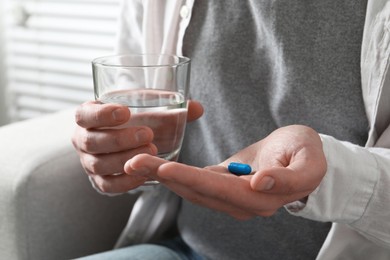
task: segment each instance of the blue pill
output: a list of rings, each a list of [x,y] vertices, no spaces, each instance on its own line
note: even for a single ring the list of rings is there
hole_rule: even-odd
[[[237,163],[238,162],[233,162],[229,164],[228,167],[229,172],[230,172],[236,175],[247,175],[251,173],[252,171],[251,166],[247,164]]]

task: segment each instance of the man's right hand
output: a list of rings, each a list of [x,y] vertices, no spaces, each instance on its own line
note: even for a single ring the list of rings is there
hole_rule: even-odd
[[[145,126],[132,126],[124,128],[119,127],[128,122],[131,116],[129,109],[125,106],[114,104],[103,104],[92,101],[83,104],[78,108],[75,115],[77,126],[72,138],[72,142],[79,155],[81,163],[86,172],[93,180],[95,184],[101,191],[111,193],[121,193],[135,188],[143,184],[146,180],[146,178],[124,174],[124,163],[136,155],[144,153],[154,155],[158,154],[156,146],[152,143],[154,135],[152,130]],[[193,121],[200,117],[203,113],[203,108],[197,101],[190,101],[188,111],[187,121]]]

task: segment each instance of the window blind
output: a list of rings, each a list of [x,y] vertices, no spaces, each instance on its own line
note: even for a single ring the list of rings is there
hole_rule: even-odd
[[[93,99],[92,71],[90,61],[96,57],[112,54],[117,26],[117,21],[119,13],[119,0],[18,0],[7,0],[13,12],[7,12],[11,22],[6,23],[6,32],[5,36],[8,86],[7,91],[10,118],[14,121],[35,117],[40,115],[75,106],[85,101]]]
[[[5,57],[4,52],[5,54],[4,45],[4,34],[5,28],[4,26],[5,22],[3,13],[4,14],[5,13],[4,2],[0,0],[0,126],[1,126],[8,123],[9,122],[8,117],[6,104],[5,91],[6,82],[5,71]]]

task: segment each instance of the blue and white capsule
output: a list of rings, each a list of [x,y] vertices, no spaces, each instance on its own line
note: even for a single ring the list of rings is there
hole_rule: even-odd
[[[229,172],[238,176],[243,175],[249,175],[252,171],[252,169],[250,165],[236,162],[231,162],[228,166],[228,168]]]

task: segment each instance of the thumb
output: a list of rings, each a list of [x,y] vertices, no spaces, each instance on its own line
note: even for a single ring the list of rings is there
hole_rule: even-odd
[[[260,172],[255,173],[252,179],[250,184],[252,189],[261,192],[284,195],[287,195],[298,199],[307,195],[313,190],[314,190],[316,186],[311,178],[304,178],[308,175],[301,171],[296,171],[290,168],[282,167],[273,167],[267,169]]]
[[[190,122],[195,120],[202,116],[204,111],[203,107],[199,102],[192,100],[190,100],[188,106],[188,110],[187,121]]]
[[[260,172],[256,172],[251,180],[250,184],[252,188],[257,191],[263,192],[274,193],[283,193],[291,191],[291,180],[293,173],[291,173],[291,170],[284,167],[271,167],[273,168],[264,169]]]
[[[316,189],[325,175],[327,167],[326,164],[326,159],[322,156],[316,156],[308,160],[304,155],[302,159],[296,155],[297,158],[290,162],[290,164],[286,167],[281,165],[265,168],[255,173],[250,184],[252,189],[258,191],[283,195],[289,195],[298,199],[306,196]]]

